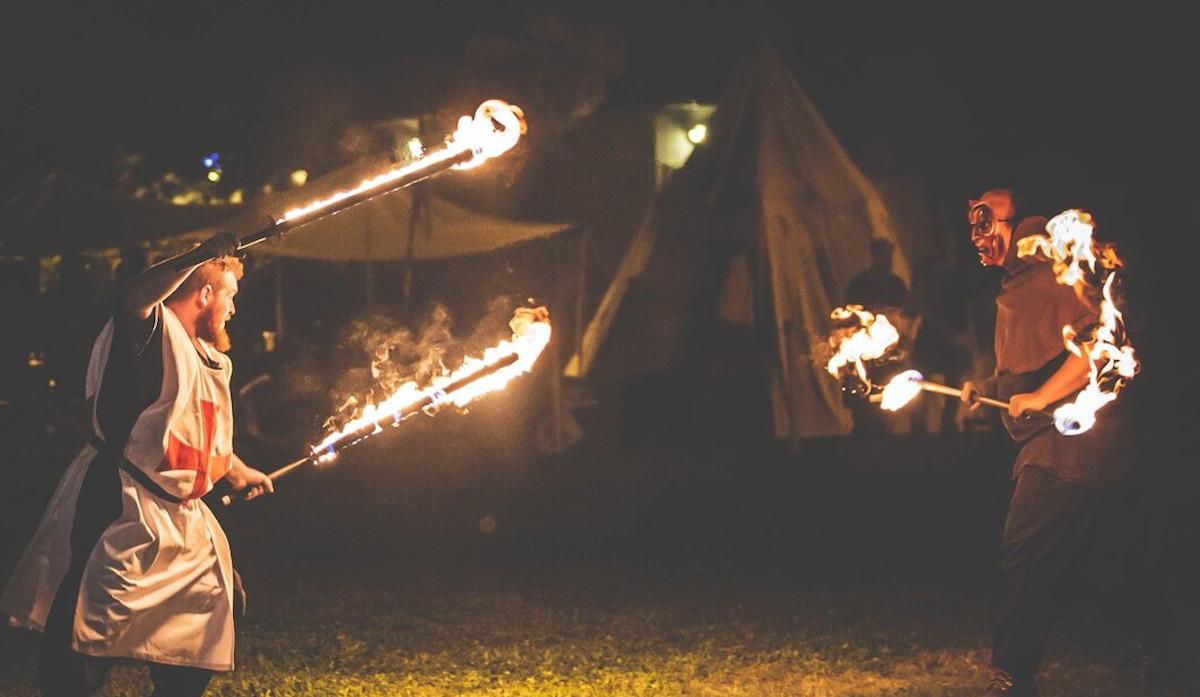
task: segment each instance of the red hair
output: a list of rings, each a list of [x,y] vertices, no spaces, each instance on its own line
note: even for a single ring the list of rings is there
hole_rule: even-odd
[[[220,282],[221,278],[225,272],[232,272],[237,280],[242,278],[244,270],[241,260],[236,257],[224,257],[208,261],[198,266],[165,301],[169,302],[181,299],[197,291],[207,284],[212,284],[215,288]]]

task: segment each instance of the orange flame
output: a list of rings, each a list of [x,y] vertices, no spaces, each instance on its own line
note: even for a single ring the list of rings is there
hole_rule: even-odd
[[[1024,257],[1040,253],[1052,261],[1058,283],[1078,287],[1088,281],[1083,268],[1095,276],[1097,262],[1101,267],[1102,285],[1099,318],[1088,339],[1076,342],[1076,332],[1069,324],[1063,327],[1064,345],[1074,354],[1089,360],[1088,383],[1071,403],[1065,404],[1054,411],[1056,426],[1062,433],[1070,435],[1084,432],[1094,425],[1096,412],[1105,405],[1114,400],[1125,383],[1137,374],[1139,365],[1124,328],[1123,317],[1112,298],[1112,286],[1121,262],[1111,245],[1099,245],[1092,240],[1094,222],[1091,215],[1083,211],[1072,209],[1059,214],[1048,222],[1046,228],[1049,234],[1029,237],[1018,241],[1018,255]]]
[[[456,158],[469,151],[473,154],[470,159],[457,165],[459,169],[473,168],[510,150],[527,130],[522,109],[499,100],[487,100],[479,106],[473,118],[465,115],[460,117],[457,129],[448,139],[445,147],[412,162],[391,169],[374,177],[364,180],[352,188],[284,212],[277,222],[288,222],[334,206],[345,200],[371,190],[382,187],[435,164]]]
[[[844,322],[852,318],[857,318],[859,327],[848,332],[844,330],[835,331],[829,338],[829,345],[835,352],[826,365],[827,371],[836,378],[840,378],[842,369],[851,364],[864,385],[870,385],[870,381],[864,361],[881,358],[886,355],[898,344],[900,337],[898,331],[883,314],[876,315],[863,309],[862,305],[848,305],[833,309],[830,316],[835,322]]]
[[[345,424],[342,429],[329,435],[320,443],[312,448],[312,453],[321,453],[316,460],[319,465],[335,459],[337,452],[325,452],[328,446],[347,434],[354,433],[375,423],[375,433],[383,429],[375,422],[389,415],[395,415],[411,409],[427,397],[435,396],[434,405],[450,403],[461,408],[484,394],[502,389],[514,378],[531,370],[551,338],[551,326],[544,311],[534,320],[518,311],[518,316],[511,324],[514,331],[513,337],[485,350],[482,356],[466,358],[458,368],[442,376],[434,378],[429,386],[421,388],[414,382],[404,383],[388,397],[376,404],[368,405],[360,416]],[[453,392],[442,394],[441,389],[490,365],[508,358],[514,354],[518,355],[516,361]]]

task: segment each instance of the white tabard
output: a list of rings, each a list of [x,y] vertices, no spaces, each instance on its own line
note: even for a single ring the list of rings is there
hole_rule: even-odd
[[[77,603],[73,636],[74,649],[87,655],[134,658],[161,663],[227,671],[233,669],[232,565],[227,539],[209,508],[200,499],[229,469],[232,457],[232,406],[229,388],[231,364],[227,356],[203,345],[210,362],[205,362],[173,311],[160,305],[163,366],[162,388],[157,399],[137,417],[124,450],[125,459],[182,503],[173,503],[152,493],[124,470],[120,471],[122,506],[121,516],[103,532],[86,563]],[[70,533],[83,476],[98,451],[89,444],[78,454],[65,473],[34,536],[0,598],[0,609],[16,624],[42,631],[59,584],[70,565]],[[114,334],[111,321],[96,339],[89,365],[86,391],[93,404],[101,386]],[[101,440],[100,424],[93,407],[92,425]]]

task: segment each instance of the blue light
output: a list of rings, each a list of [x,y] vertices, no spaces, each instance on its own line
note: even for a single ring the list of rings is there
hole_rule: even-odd
[[[219,155],[217,152],[213,152],[202,158],[203,165],[207,168],[219,167]]]

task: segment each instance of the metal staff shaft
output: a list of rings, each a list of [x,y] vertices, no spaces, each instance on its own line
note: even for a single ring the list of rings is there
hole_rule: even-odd
[[[961,389],[948,386],[923,379],[913,379],[912,383],[917,385],[924,391],[955,397],[961,397],[962,391]],[[1008,411],[1011,403],[982,396],[975,396],[972,400],[982,404]],[[1054,419],[1054,414],[1043,410],[1027,410],[1025,414],[1034,414]]]
[[[915,382],[925,391],[951,396],[961,397],[962,390],[923,379]],[[1010,409],[1010,403],[982,396],[976,396],[973,400],[982,404],[1006,410]],[[1027,410],[1024,414],[1036,415],[1045,417],[1054,420],[1054,414],[1043,410]]]
[[[521,357],[517,352],[513,352],[466,375],[441,388],[426,391],[421,398],[389,413],[383,414],[359,428],[344,434],[332,441],[314,449],[310,455],[267,474],[273,482],[311,462],[315,464],[322,459],[329,457],[354,444],[369,437],[388,425],[395,426],[416,413],[435,411],[449,401],[453,393],[518,361]],[[222,496],[222,505],[229,506],[236,500],[245,500],[244,494]]]
[[[285,476],[304,465],[314,461],[314,456],[308,456],[272,471],[267,475],[270,480],[275,481]],[[236,494],[227,494],[221,497],[222,506],[229,506],[236,500],[245,500],[245,494],[240,493]]]
[[[238,239],[238,251],[244,250],[292,229],[336,213],[380,195],[404,188],[472,160],[476,155],[475,149],[464,147],[458,152],[436,154],[416,163],[396,168],[390,171],[396,176],[383,175],[376,178],[381,181],[372,186],[368,186],[341,197],[331,196],[325,205],[312,205],[311,210],[300,209],[300,213],[276,219],[271,225]],[[201,247],[197,248],[181,255],[172,262],[175,269],[180,271],[213,259],[214,255]]]

